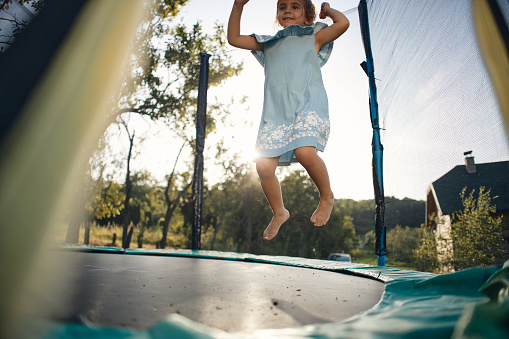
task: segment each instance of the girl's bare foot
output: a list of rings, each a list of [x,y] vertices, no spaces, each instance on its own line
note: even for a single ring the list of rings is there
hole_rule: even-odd
[[[264,241],[265,240],[270,240],[274,238],[277,234],[279,230],[283,223],[284,223],[289,219],[290,215],[289,211],[285,209],[284,210],[284,211],[278,215],[274,215],[270,223],[265,230],[263,234]]]
[[[329,198],[325,197],[320,199],[319,205],[311,217],[310,220],[314,225],[318,227],[320,226],[324,226],[328,221],[333,208],[334,202],[334,197],[332,194]]]

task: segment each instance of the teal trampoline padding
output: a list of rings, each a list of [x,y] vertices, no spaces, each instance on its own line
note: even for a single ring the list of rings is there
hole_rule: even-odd
[[[52,247],[55,249],[68,250],[74,250],[88,252],[111,253],[119,253],[117,254],[125,253],[125,252],[124,248],[112,247],[92,246],[76,244],[67,244],[63,243],[61,244],[56,244]]]
[[[471,337],[494,338],[509,337],[509,262],[503,268],[497,267],[473,268],[454,273],[441,275],[384,267],[291,257],[254,255],[248,254],[211,251],[126,249],[117,253],[136,255],[167,255],[229,260],[250,261],[350,273],[383,280],[386,285],[385,291],[379,303],[369,310],[344,321],[336,323],[320,324],[286,329],[262,330],[252,332],[228,333],[199,324],[176,314],[170,315],[164,320],[144,331],[119,328],[92,327],[76,324],[56,324],[40,338],[46,339],[89,338],[133,339],[192,338],[350,338],[458,338]],[[73,246],[69,249],[91,251],[91,247]]]

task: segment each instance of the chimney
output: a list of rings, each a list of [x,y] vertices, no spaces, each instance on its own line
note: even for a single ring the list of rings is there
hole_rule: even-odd
[[[471,156],[472,151],[467,151],[469,152],[464,152],[465,158],[465,162],[466,172],[469,174],[474,174],[477,172],[475,163],[474,158],[475,157]]]

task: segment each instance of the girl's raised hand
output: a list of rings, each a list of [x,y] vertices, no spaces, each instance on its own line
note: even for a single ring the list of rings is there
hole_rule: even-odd
[[[323,2],[321,5],[321,10],[319,16],[320,19],[326,19],[329,14],[328,14],[330,7],[329,3],[327,2]]]
[[[243,6],[250,1],[248,0],[235,0],[234,3],[234,5],[239,5]]]
[[[340,12],[330,7],[329,3],[325,2],[321,6],[321,10],[319,15],[320,19],[330,18],[333,22],[333,24],[323,29],[315,34],[315,42],[317,53],[321,47],[335,40],[340,36],[348,29],[349,25],[349,20]]]

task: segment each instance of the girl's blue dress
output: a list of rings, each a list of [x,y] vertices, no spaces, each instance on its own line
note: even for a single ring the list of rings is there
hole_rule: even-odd
[[[280,157],[278,165],[287,165],[297,161],[294,152],[296,148],[304,146],[312,146],[321,152],[325,148],[329,135],[330,127],[327,96],[323,83],[320,67],[326,63],[332,50],[333,43],[323,46],[317,55],[316,51],[314,34],[328,25],[320,22],[312,26],[302,27],[298,25],[293,25],[281,30],[274,36],[261,36],[253,34],[257,41],[264,44],[264,52],[251,51],[265,69],[264,103],[261,121],[256,144],[257,157]]]

